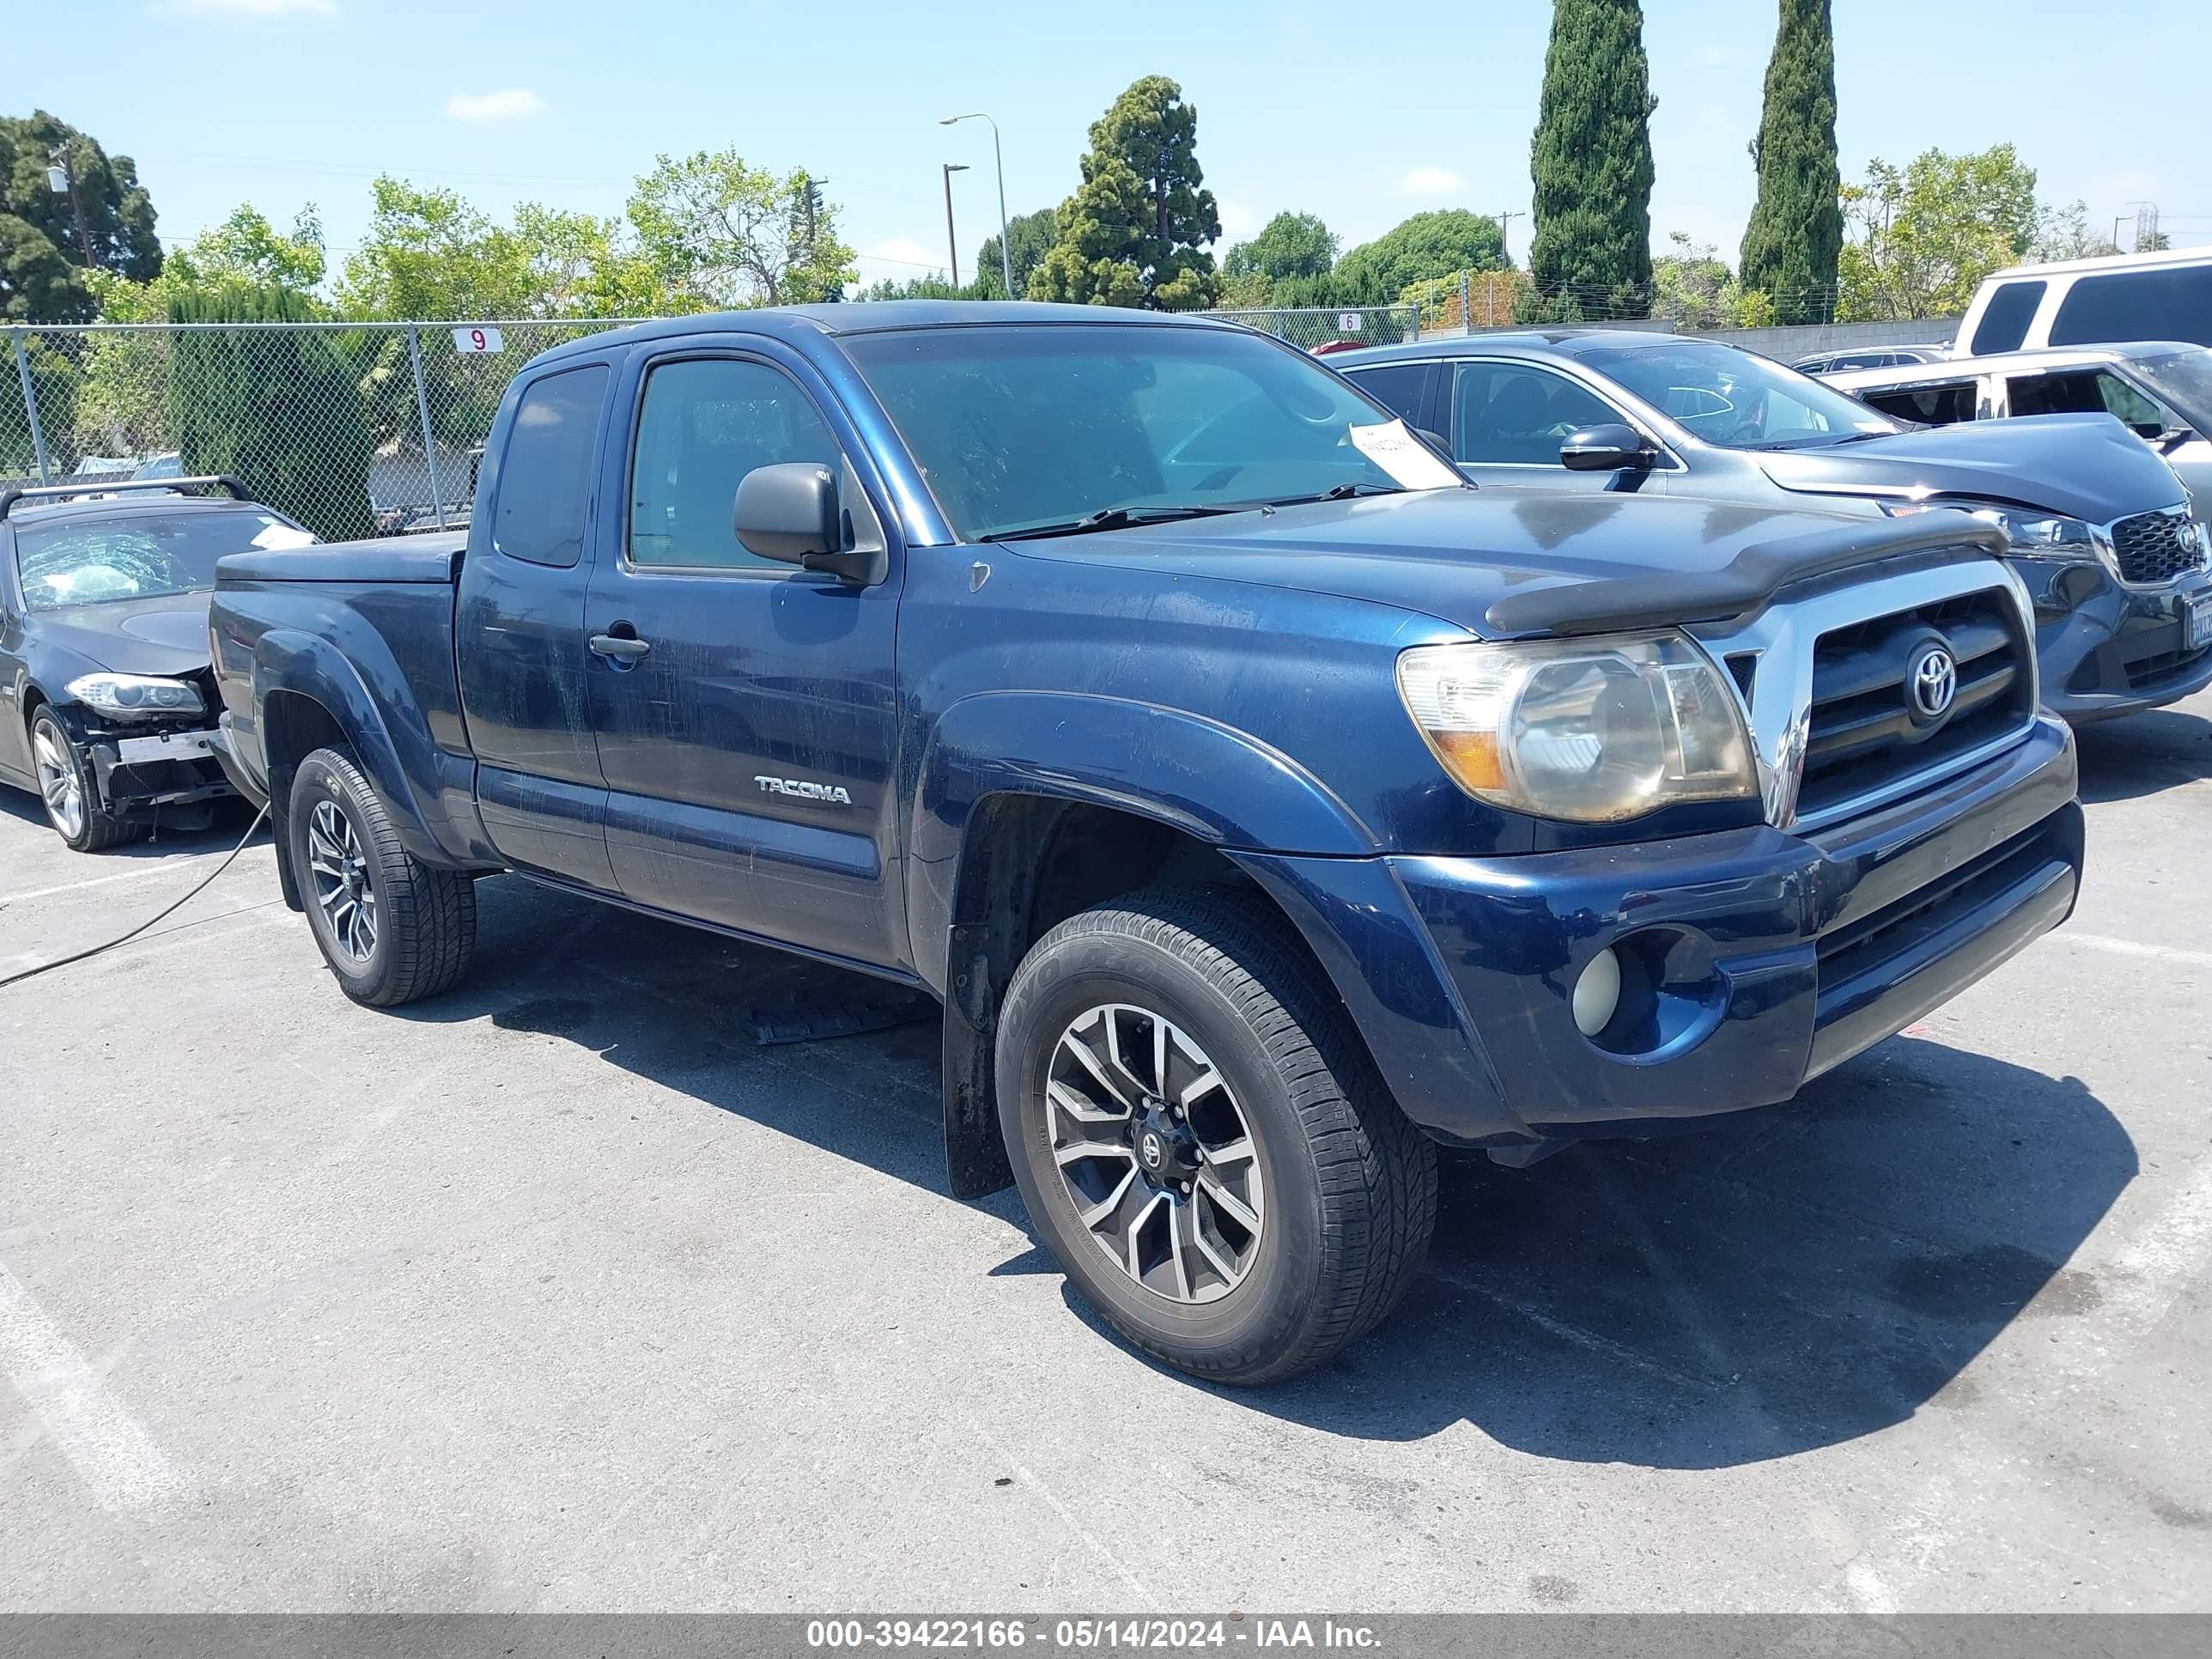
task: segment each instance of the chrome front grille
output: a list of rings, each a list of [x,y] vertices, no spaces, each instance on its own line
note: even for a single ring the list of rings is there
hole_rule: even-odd
[[[2137,514],[2115,521],[2107,530],[2116,570],[2124,582],[2138,586],[2159,586],[2204,567],[2207,556],[2204,533],[2186,507]]]
[[[1739,689],[1749,720],[1768,822],[1810,832],[1926,790],[2026,738],[2037,718],[2037,666],[2029,601],[2018,576],[1994,559],[1978,558],[1856,580],[1847,576],[1779,599],[1747,622],[1693,629]],[[1919,672],[1939,667],[1949,695],[1937,713],[1911,701]]]
[[[2033,659],[2014,605],[2002,592],[1984,591],[1877,616],[1821,634],[1815,643],[1812,694],[1797,805],[1800,818],[1818,816],[1843,803],[1869,798],[2021,730],[2036,706]],[[1927,707],[1942,692],[1942,708]]]

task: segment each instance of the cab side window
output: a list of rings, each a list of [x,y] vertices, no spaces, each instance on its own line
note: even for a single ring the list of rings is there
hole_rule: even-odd
[[[728,359],[698,359],[665,363],[652,369],[646,382],[630,478],[628,558],[635,565],[711,569],[772,569],[787,574],[791,567],[759,557],[738,543],[732,525],[736,489],[744,475],[760,465],[809,461],[839,469],[842,453],[811,399],[787,374],[765,363]]]
[[[2008,381],[2010,412],[2014,416],[2066,413],[2111,413],[2142,435],[2155,437],[2168,428],[2165,415],[2155,403],[2107,371],[2091,369],[2063,374],[2014,377]]]
[[[519,403],[503,454],[494,523],[494,546],[503,556],[559,569],[574,568],[581,556],[609,370],[605,365],[592,365],[546,376],[526,388]]]
[[[1476,362],[1457,365],[1453,395],[1453,459],[1462,463],[1560,465],[1560,442],[1572,432],[1589,426],[1620,422],[1622,416],[1595,394],[1561,375],[1522,363]]]

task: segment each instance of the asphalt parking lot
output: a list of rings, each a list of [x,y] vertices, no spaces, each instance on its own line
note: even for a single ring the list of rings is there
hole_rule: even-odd
[[[5,1610],[1762,1610],[2203,1609],[2212,1606],[2212,697],[2084,735],[2091,870],[2076,918],[1958,1002],[1772,1111],[1692,1139],[1578,1149],[1524,1173],[1452,1162],[1432,1264],[1395,1320],[1322,1374],[1260,1394],[1206,1389],[1142,1362],[1091,1325],[1026,1233],[1012,1193],[968,1206],[943,1190],[930,1025],[787,1048],[757,1045],[747,1009],[826,975],[791,960],[505,880],[485,883],[476,972],[455,994],[393,1014],[349,1006],[277,894],[266,838],[147,939],[0,992],[0,1601]],[[121,932],[198,878],[246,823],[86,858],[63,850],[26,794],[0,793],[0,974]]]

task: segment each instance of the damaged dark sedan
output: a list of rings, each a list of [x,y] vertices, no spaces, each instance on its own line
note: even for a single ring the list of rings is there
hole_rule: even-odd
[[[75,850],[97,851],[134,839],[152,826],[204,827],[216,799],[233,792],[209,746],[216,721],[206,618],[216,561],[228,552],[309,544],[315,537],[226,478],[179,478],[144,486],[100,484],[94,495],[69,486],[0,491],[0,782],[38,793],[54,830]]]

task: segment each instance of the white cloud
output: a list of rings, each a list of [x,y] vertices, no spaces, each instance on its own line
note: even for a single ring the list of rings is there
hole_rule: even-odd
[[[513,88],[481,94],[455,94],[447,100],[445,113],[451,118],[468,122],[494,122],[526,118],[542,112],[547,106],[538,94],[526,88]]]
[[[337,10],[335,0],[166,0],[156,9],[174,15],[195,17],[270,18],[295,15],[335,15]]]
[[[1465,182],[1460,174],[1443,167],[1433,165],[1422,165],[1412,168],[1401,181],[1399,190],[1401,194],[1417,196],[1444,196],[1462,193],[1465,188]]]

